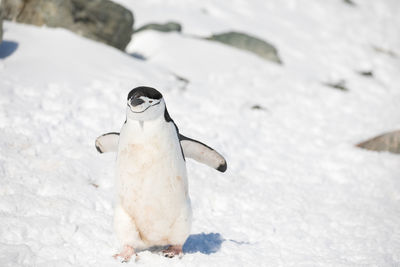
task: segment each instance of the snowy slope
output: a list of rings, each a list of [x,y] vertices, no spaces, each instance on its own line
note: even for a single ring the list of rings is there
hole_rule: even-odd
[[[353,7],[336,0],[318,1],[234,1],[228,6],[216,1],[117,1],[133,10],[139,26],[147,22],[177,20],[183,24],[185,35],[147,31],[135,35],[125,54],[113,48],[77,36],[65,30],[35,27],[5,22],[4,42],[0,47],[0,266],[121,266],[111,256],[118,249],[112,228],[113,200],[113,167],[115,155],[96,153],[93,139],[105,132],[119,130],[125,118],[125,97],[131,88],[143,84],[159,88],[164,95],[170,113],[183,134],[212,145],[228,159],[228,171],[224,174],[188,160],[189,183],[194,216],[192,234],[184,248],[186,255],[181,259],[167,259],[148,251],[139,253],[138,266],[395,266],[400,265],[400,158],[396,155],[355,149],[354,144],[371,136],[400,127],[400,49],[399,1],[393,0],[379,1],[365,0]],[[284,62],[282,66],[262,60],[253,54],[189,36],[203,36],[232,29],[251,33],[276,45]],[[349,92],[343,92],[322,84],[346,79]],[[374,78],[361,76],[358,71],[373,70]],[[376,51],[375,47],[395,53],[397,57]],[[140,60],[128,54],[142,54],[148,60]],[[176,75],[190,80],[186,86]],[[264,109],[251,109],[258,104]],[[4,47],[15,52],[5,53]]]

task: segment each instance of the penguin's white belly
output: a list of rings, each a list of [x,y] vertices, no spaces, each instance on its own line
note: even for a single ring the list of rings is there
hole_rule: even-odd
[[[170,244],[175,235],[187,235],[190,227],[190,201],[188,196],[186,167],[176,134],[172,128],[167,128],[169,130],[152,135],[147,132],[148,138],[130,138],[130,134],[121,131],[121,135],[117,160],[117,187],[120,204],[134,222],[143,242],[150,245],[163,245]],[[183,233],[175,227],[178,220]],[[182,225],[182,221],[187,221],[187,225]]]

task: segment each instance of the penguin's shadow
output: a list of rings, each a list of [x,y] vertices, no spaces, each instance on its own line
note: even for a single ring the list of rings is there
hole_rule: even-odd
[[[0,59],[3,59],[9,56],[14,53],[17,49],[18,47],[18,43],[13,41],[9,41],[3,40],[0,44]]]
[[[199,252],[205,254],[210,254],[215,253],[220,250],[221,246],[221,244],[225,241],[219,233],[212,233],[204,234],[206,233],[202,233],[198,234],[190,235],[183,246],[183,251],[184,253],[188,253],[190,254]]]
[[[232,242],[238,245],[251,245],[251,243],[243,241],[238,241],[231,239],[225,239],[218,233],[202,233],[198,234],[190,235],[183,246],[183,254],[193,254],[199,252],[203,254],[207,254],[207,255],[215,253],[219,251],[223,242],[227,241]],[[149,248],[149,251],[160,254],[162,250],[167,248],[169,246],[157,246]]]

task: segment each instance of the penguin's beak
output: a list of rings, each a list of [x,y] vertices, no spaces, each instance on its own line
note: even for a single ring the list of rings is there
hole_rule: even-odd
[[[133,108],[134,107],[139,105],[145,102],[145,101],[139,98],[134,98],[136,97],[132,98],[131,97],[130,104]]]

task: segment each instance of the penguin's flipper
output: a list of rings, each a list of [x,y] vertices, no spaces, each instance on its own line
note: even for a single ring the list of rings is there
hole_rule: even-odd
[[[221,172],[225,172],[227,168],[227,163],[223,156],[216,151],[212,148],[198,141],[179,134],[179,138],[183,152],[186,157],[191,158],[199,162],[207,165]]]
[[[119,133],[115,132],[109,132],[111,133],[107,133],[100,136],[96,139],[95,144],[96,148],[99,153],[113,152],[117,152],[118,148],[119,137]]]

